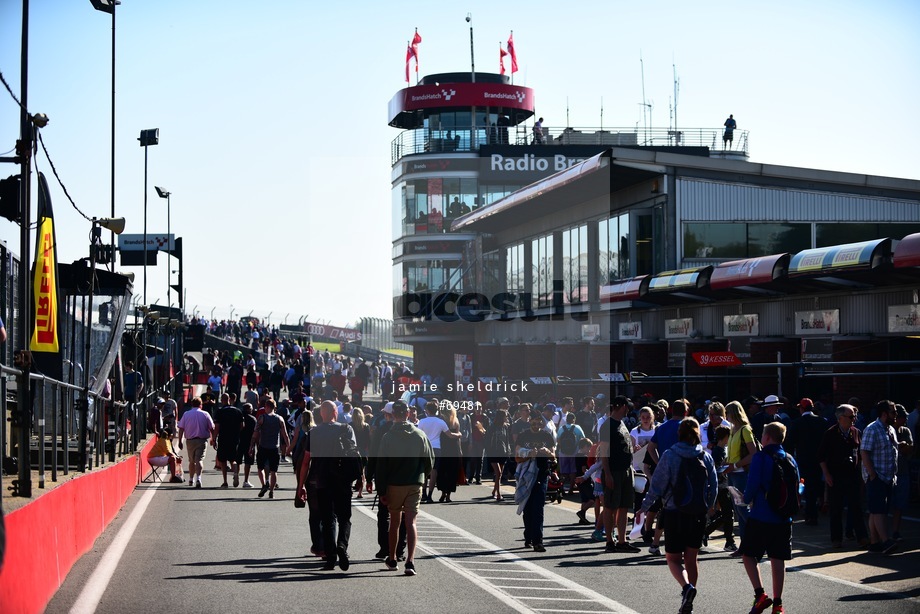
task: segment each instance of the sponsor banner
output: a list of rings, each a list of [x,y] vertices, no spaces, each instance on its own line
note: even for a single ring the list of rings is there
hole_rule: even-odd
[[[480,168],[480,160],[478,158],[458,158],[445,159],[441,158],[420,160],[410,160],[403,163],[403,175],[438,172],[436,173],[455,172],[463,172],[478,171]]]
[[[323,337],[338,341],[343,341],[350,342],[361,341],[363,337],[360,331],[353,329],[347,329],[326,325],[311,323],[304,323],[304,332],[309,335],[317,337]]]
[[[897,305],[888,307],[888,332],[893,333],[910,333],[915,334],[920,333],[920,305],[912,304],[910,305]]]
[[[619,325],[619,332],[618,336],[620,340],[642,340],[642,327],[641,322],[621,322]]]
[[[146,251],[171,251],[175,250],[175,235],[171,234],[154,234],[148,233]],[[123,234],[118,236],[118,247],[120,251],[144,251],[144,234]]]
[[[478,83],[459,83],[420,85],[406,88],[396,93],[389,103],[389,123],[393,122],[401,113],[420,109],[439,108],[484,107],[510,109],[518,109],[533,112],[534,106],[533,89],[521,86],[501,83]]]
[[[595,341],[600,338],[600,324],[583,324],[581,328],[582,328],[582,341]]]
[[[678,339],[690,337],[690,332],[693,327],[693,322],[692,318],[681,318],[677,319],[665,320],[665,339]]]
[[[742,362],[738,356],[728,350],[724,352],[697,352],[692,355],[697,364],[702,367],[718,367],[741,366]]]
[[[759,314],[740,314],[732,316],[723,316],[723,336],[727,337],[736,336],[759,336]]]
[[[684,368],[686,361],[686,341],[682,340],[678,340],[674,341],[668,341],[668,368]]]
[[[823,311],[799,311],[795,312],[795,334],[800,335],[816,335],[839,334],[839,309]]]

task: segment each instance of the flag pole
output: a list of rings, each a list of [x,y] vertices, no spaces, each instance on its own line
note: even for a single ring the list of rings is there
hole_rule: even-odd
[[[415,69],[416,75],[416,85],[419,86],[419,59],[417,51],[417,45],[413,48],[416,65]],[[417,39],[418,35],[417,30],[417,26],[415,29],[415,34],[413,40]]]

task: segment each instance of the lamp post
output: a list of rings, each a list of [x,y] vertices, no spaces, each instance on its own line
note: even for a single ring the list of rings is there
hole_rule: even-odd
[[[110,214],[111,218],[115,218],[115,176],[116,144],[115,115],[116,111],[115,102],[115,72],[116,50],[116,6],[120,4],[120,0],[90,0],[92,5],[95,10],[111,14],[112,18],[112,39],[111,62],[111,183],[111,207]],[[115,243],[115,232],[111,233],[111,240],[113,247]],[[114,261],[112,265],[114,271]]]
[[[471,82],[475,84],[475,71],[473,35],[473,26],[471,13],[468,13],[466,17],[466,22],[470,24],[470,39],[471,61]],[[471,110],[471,123],[470,146],[470,151],[474,151],[475,147],[474,143],[476,135],[476,108],[474,104]]]
[[[171,192],[155,185],[155,189],[159,197],[167,199],[167,273],[167,304],[171,305],[171,270],[170,261],[173,251],[171,232],[171,202],[170,200]],[[171,310],[170,315],[171,318]]]
[[[143,290],[144,304],[146,305],[148,300],[147,293],[147,253],[148,249],[147,224],[147,179],[148,157],[148,150],[149,146],[158,144],[158,129],[145,129],[140,132],[138,140],[145,153],[144,160],[144,208],[143,213],[144,217],[143,224],[144,254],[144,269]]]
[[[234,306],[231,303],[230,308],[230,312],[229,321],[231,322],[233,321],[233,317],[235,310]]]

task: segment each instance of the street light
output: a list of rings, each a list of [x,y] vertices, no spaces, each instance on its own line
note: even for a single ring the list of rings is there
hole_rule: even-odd
[[[170,221],[171,215],[171,205],[170,200],[171,192],[167,191],[161,187],[155,186],[155,189],[159,197],[167,199],[167,272],[167,303],[170,304],[171,296],[171,284],[170,257],[172,256],[173,250]]]
[[[143,291],[144,303],[147,304],[147,251],[148,246],[147,229],[147,182],[148,150],[149,146],[158,144],[158,129],[145,129],[140,132],[138,140],[145,153],[144,176],[144,218],[143,222],[144,258],[144,270]]]
[[[234,306],[231,303],[230,308],[230,314],[229,321],[231,322],[233,321],[233,317],[235,310]]]
[[[115,102],[115,71],[116,49],[116,5],[120,4],[120,0],[90,0],[92,5],[95,10],[111,14],[112,18],[112,39],[111,62],[111,208],[110,215],[113,219],[116,215],[115,206],[115,164],[116,156],[115,115],[116,111]],[[115,243],[114,237],[115,233],[112,232],[111,237],[113,246]],[[112,265],[114,271],[114,261]]]

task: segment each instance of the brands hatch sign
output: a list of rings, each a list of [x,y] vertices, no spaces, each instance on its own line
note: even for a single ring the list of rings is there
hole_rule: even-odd
[[[175,239],[173,234],[153,234],[147,233],[146,251],[171,251],[175,250]],[[144,234],[123,234],[118,236],[118,247],[120,251],[145,251]]]

